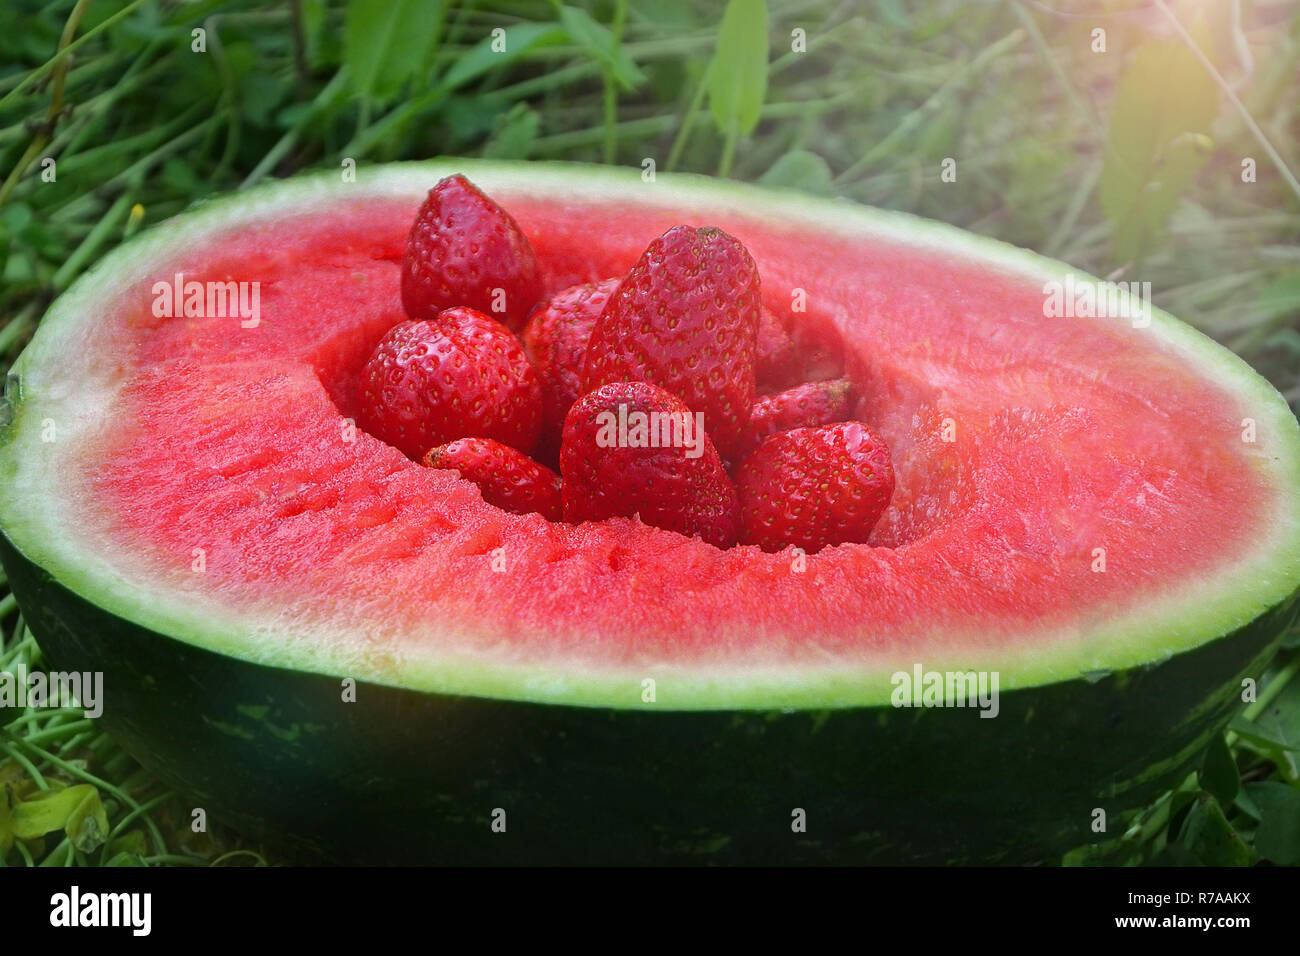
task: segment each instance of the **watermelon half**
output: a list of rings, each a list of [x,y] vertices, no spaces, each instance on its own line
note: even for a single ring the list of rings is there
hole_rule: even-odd
[[[337,859],[392,861],[1014,862],[1055,859],[1063,849],[1120,834],[1127,814],[1188,773],[1295,621],[1300,591],[1300,428],[1281,396],[1236,356],[1159,310],[1142,321],[1045,315],[1046,290],[1091,281],[1068,266],[943,225],[841,202],[703,179],[600,168],[454,161],[300,178],[209,202],[124,244],[57,300],[9,377],[0,447],[0,555],[24,614],[54,669],[104,672],[104,722],[142,762],[219,821],[273,833]],[[744,240],[760,266],[766,305],[789,317],[802,350],[843,365],[859,395],[856,413],[887,437],[897,467],[897,491],[870,544],[830,547],[813,556],[718,548],[625,518],[574,526],[499,511],[454,472],[425,469],[354,427],[354,374],[384,330],[400,319],[399,264],[408,226],[427,188],[453,170],[465,173],[513,214],[536,247],[550,289],[622,273],[651,238],[677,223],[718,225]],[[998,679],[996,707],[894,706],[949,671]],[[183,282],[258,283],[258,318],[186,315]]]

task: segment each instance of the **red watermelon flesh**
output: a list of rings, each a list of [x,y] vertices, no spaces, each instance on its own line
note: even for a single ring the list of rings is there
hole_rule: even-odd
[[[323,211],[239,226],[184,249],[103,311],[84,346],[114,368],[113,424],[79,447],[77,522],[156,581],[270,609],[273,633],[312,632],[352,656],[401,661],[425,644],[458,656],[542,666],[551,658],[588,668],[636,669],[667,660],[737,672],[757,666],[996,651],[1032,640],[1067,642],[1102,620],[1234,564],[1265,532],[1276,487],[1242,448],[1242,400],[1190,369],[1184,357],[1123,324],[1044,317],[1041,280],[929,247],[845,236],[720,209],[600,204],[493,191],[522,226],[543,264],[548,291],[624,272],[650,239],[677,223],[717,225],[743,240],[760,266],[767,306],[789,314],[795,289],[806,290],[807,310],[792,319],[815,336],[841,339],[861,418],[883,433],[893,453],[898,489],[870,544],[829,547],[792,573],[792,556],[743,546],[725,550],[623,518],[575,527],[500,511],[454,473],[424,468],[360,430],[349,436],[355,373],[383,331],[401,318],[398,262],[418,198],[342,200]],[[259,281],[261,322],[247,330],[232,318],[156,318],[151,284],[180,272],[188,280]],[[191,569],[196,547],[205,553],[201,586]]]

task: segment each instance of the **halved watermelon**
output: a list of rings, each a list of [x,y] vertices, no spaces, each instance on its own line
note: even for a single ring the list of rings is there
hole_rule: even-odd
[[[55,303],[7,382],[8,422],[0,436],[0,552],[22,609],[54,667],[105,672],[105,723],[149,766],[221,820],[267,826],[339,858],[381,860],[1029,861],[1118,833],[1125,814],[1187,772],[1295,619],[1300,582],[1300,427],[1279,395],[1237,357],[1158,310],[1147,326],[1124,319],[1046,317],[1047,284],[1089,281],[1059,263],[948,227],[846,203],[680,176],[644,183],[636,171],[455,161],[363,169],[355,183],[310,176],[217,200],[143,234],[109,256]],[[712,546],[624,518],[575,527],[494,509],[456,473],[423,468],[353,426],[353,375],[383,331],[401,317],[397,270],[408,225],[426,189],[460,170],[514,214],[536,248],[550,289],[621,273],[653,236],[678,223],[718,225],[744,240],[760,266],[766,305],[789,319],[804,350],[841,355],[859,397],[857,413],[888,439],[898,490],[870,545],[833,546],[811,556]],[[895,707],[908,677],[950,673],[997,676],[997,707]],[[258,283],[259,320],[166,313],[179,281]]]

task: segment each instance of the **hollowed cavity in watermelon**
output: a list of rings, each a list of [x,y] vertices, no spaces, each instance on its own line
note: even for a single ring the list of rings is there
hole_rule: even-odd
[[[1208,674],[1150,739],[1199,740],[1208,725],[1187,723],[1197,706],[1222,718],[1237,669],[1255,665],[1290,615],[1300,577],[1300,430],[1280,396],[1236,357],[1157,310],[1147,328],[1119,319],[1045,317],[1045,282],[1066,280],[1068,267],[947,227],[843,204],[682,178],[647,184],[620,172],[456,163],[516,218],[536,249],[550,290],[623,273],[652,238],[674,224],[717,225],[743,240],[760,266],[765,304],[790,320],[807,355],[819,345],[854,379],[858,416],[882,432],[894,457],[897,490],[869,545],[833,546],[806,558],[741,546],[724,550],[625,518],[575,526],[495,509],[456,473],[425,468],[355,427],[355,375],[377,340],[401,315],[397,273],[407,229],[424,192],[451,164],[370,169],[354,185],[313,178],[218,202],[147,233],[110,257],[57,303],[16,368],[0,459],[0,521],[11,547],[6,557],[113,619],[272,673],[308,672],[411,692],[639,711],[888,709],[898,671],[997,670],[1003,694],[1156,664],[1254,626],[1231,671]],[[258,282],[260,319],[155,315],[156,286],[180,274],[189,282]],[[23,606],[44,642],[72,631],[52,591],[44,607]],[[79,634],[68,642],[84,653],[94,640]]]

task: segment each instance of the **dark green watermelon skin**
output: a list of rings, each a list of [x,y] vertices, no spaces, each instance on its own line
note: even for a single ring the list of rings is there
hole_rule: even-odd
[[[250,664],[194,647],[112,616],[61,586],[0,536],[0,555],[14,592],[51,669],[103,671],[105,727],[146,767],[207,811],[208,818],[320,860],[396,864],[641,864],[645,863],[904,864],[1056,862],[1066,849],[1119,836],[1125,812],[1139,808],[1194,769],[1209,738],[1239,709],[1242,678],[1258,678],[1300,610],[1300,592],[1232,634],[1154,666],[1002,694],[997,719],[980,719],[976,710],[871,708],[812,712],[607,710],[437,695],[360,683],[354,703],[343,703],[340,678]],[[1109,832],[1093,833],[1094,807],[1106,810]],[[791,832],[795,807],[806,811],[807,833]],[[495,808],[505,810],[505,833],[491,829]]]

